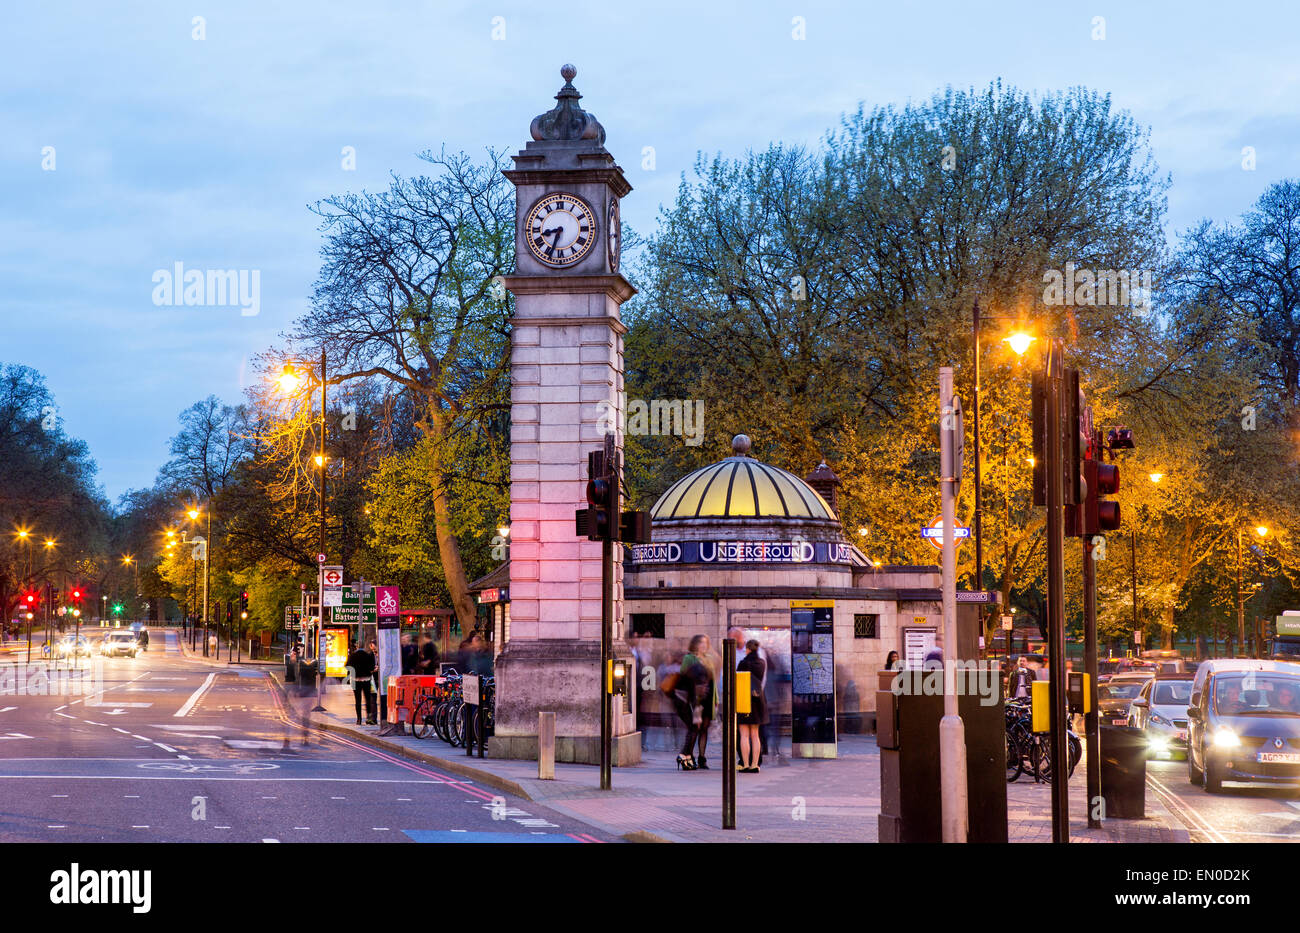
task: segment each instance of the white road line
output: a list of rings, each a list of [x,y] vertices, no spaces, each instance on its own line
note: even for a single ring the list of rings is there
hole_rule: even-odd
[[[78,717],[64,713],[58,712],[56,714],[66,718],[75,720]]]
[[[108,727],[108,724],[86,720],[82,720],[88,724],[104,727]]]
[[[187,760],[185,761],[191,760],[190,756],[178,754],[178,759],[183,760]]]
[[[452,829],[451,832],[456,832],[460,833],[467,832],[467,830],[461,829]]]
[[[347,797],[337,796],[333,796],[329,799],[334,800],[345,800],[346,798]]]
[[[48,824],[46,828],[55,829],[59,829],[66,828],[66,824]]]
[[[52,794],[51,797],[54,798],[66,798],[69,796],[65,794]]]
[[[118,727],[113,727],[115,731],[124,734],[130,735],[129,731]]]
[[[136,734],[132,734],[132,737],[144,742],[153,742],[150,738]]]
[[[124,799],[139,799],[141,795],[124,795]]]
[[[279,843],[280,840],[272,838],[265,838],[261,840],[264,843]]]
[[[55,712],[68,708],[66,703],[65,705],[55,708]]]
[[[388,827],[372,827],[373,831],[390,831]]]
[[[231,829],[231,826],[215,826],[212,828],[217,829],[221,829],[226,830]]]
[[[0,713],[6,712],[18,709],[18,707],[14,706],[10,706],[8,707],[0,708]]]
[[[130,828],[137,829],[146,829],[150,828],[149,825],[134,825]]]
[[[295,830],[306,831],[307,831],[311,828],[308,827],[294,827]]]
[[[274,800],[279,798],[275,796],[274,796],[264,796],[260,799],[269,800]]]
[[[1224,843],[1228,841],[1225,835],[1210,824],[1204,816],[1194,810],[1161,782],[1152,776],[1148,776],[1147,780],[1167,807],[1179,818],[1185,823],[1190,824],[1190,829],[1205,834],[1211,841]]]
[[[188,715],[204,694],[211,686],[217,675],[216,671],[209,673],[209,674],[202,685],[195,691],[187,701],[174,715],[174,717],[183,717]]]
[[[159,742],[152,743],[166,752],[175,754],[177,750],[163,743]]]

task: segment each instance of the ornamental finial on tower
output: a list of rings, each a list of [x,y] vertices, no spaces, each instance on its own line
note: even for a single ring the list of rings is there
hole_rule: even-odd
[[[555,108],[534,118],[530,127],[531,136],[535,141],[554,140],[594,140],[597,146],[603,146],[606,137],[604,129],[594,115],[583,110],[578,103],[582,96],[571,83],[578,71],[572,64],[565,64],[560,70],[565,83],[555,97],[557,104]]]

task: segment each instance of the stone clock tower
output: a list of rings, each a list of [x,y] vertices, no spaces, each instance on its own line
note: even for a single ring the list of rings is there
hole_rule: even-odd
[[[602,544],[577,538],[573,513],[586,505],[587,452],[603,446],[602,431],[618,408],[623,387],[623,334],[619,306],[636,292],[620,273],[620,199],[632,189],[605,146],[605,132],[595,116],[580,109],[573,65],[565,65],[555,107],[531,121],[531,141],[513,158],[515,168],[504,173],[517,190],[516,266],[504,283],[516,297],[512,334],[511,517],[509,633],[496,665],[497,697],[492,757],[535,758],[539,711],[556,713],[556,757],[559,761],[599,763]],[[623,711],[622,697],[613,698],[614,762],[625,765],[640,760],[640,745],[632,715]],[[620,549],[615,547],[615,650],[622,655],[622,574]]]

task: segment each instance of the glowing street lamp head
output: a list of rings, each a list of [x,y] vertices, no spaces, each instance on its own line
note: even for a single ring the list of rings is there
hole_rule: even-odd
[[[1266,526],[1258,526],[1254,529],[1260,537],[1264,537],[1268,535],[1270,529]]]
[[[1014,352],[1019,356],[1023,356],[1027,351],[1030,345],[1036,338],[1029,334],[1022,332],[1017,332],[1005,338]]]
[[[1036,464],[1036,459],[1032,456],[1026,458],[1026,462],[1033,468]]]
[[[286,364],[283,371],[276,379],[282,390],[286,393],[292,394],[296,391],[303,380],[293,368],[291,364]]]
[[[314,456],[314,460],[317,467],[323,467],[325,463],[325,457],[319,454]]]
[[[19,529],[17,532],[17,536],[21,539],[26,540],[29,535],[29,531],[25,529]]]
[[[196,520],[200,514],[199,510],[195,508],[190,508],[186,513],[191,520]]]
[[[1163,477],[1163,473],[1153,472],[1149,474],[1149,478],[1152,483],[1158,484]]]
[[[510,527],[507,525],[502,525],[497,528],[499,535],[503,538],[508,538],[510,533]]]
[[[49,549],[55,547],[57,543],[54,539],[47,539],[44,544],[45,548]]]

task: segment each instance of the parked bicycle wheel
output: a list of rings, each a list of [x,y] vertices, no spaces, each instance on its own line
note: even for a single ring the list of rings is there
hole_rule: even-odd
[[[449,741],[455,747],[462,747],[464,743],[464,718],[465,706],[463,702],[457,702],[449,709],[448,720]]]
[[[433,697],[424,697],[413,712],[411,721],[412,733],[417,739],[426,739],[433,729],[433,720],[436,714],[436,706]]]
[[[434,728],[437,735],[443,742],[450,743],[450,737],[448,729],[448,721],[449,703],[445,698],[438,703],[436,708],[434,720]]]

